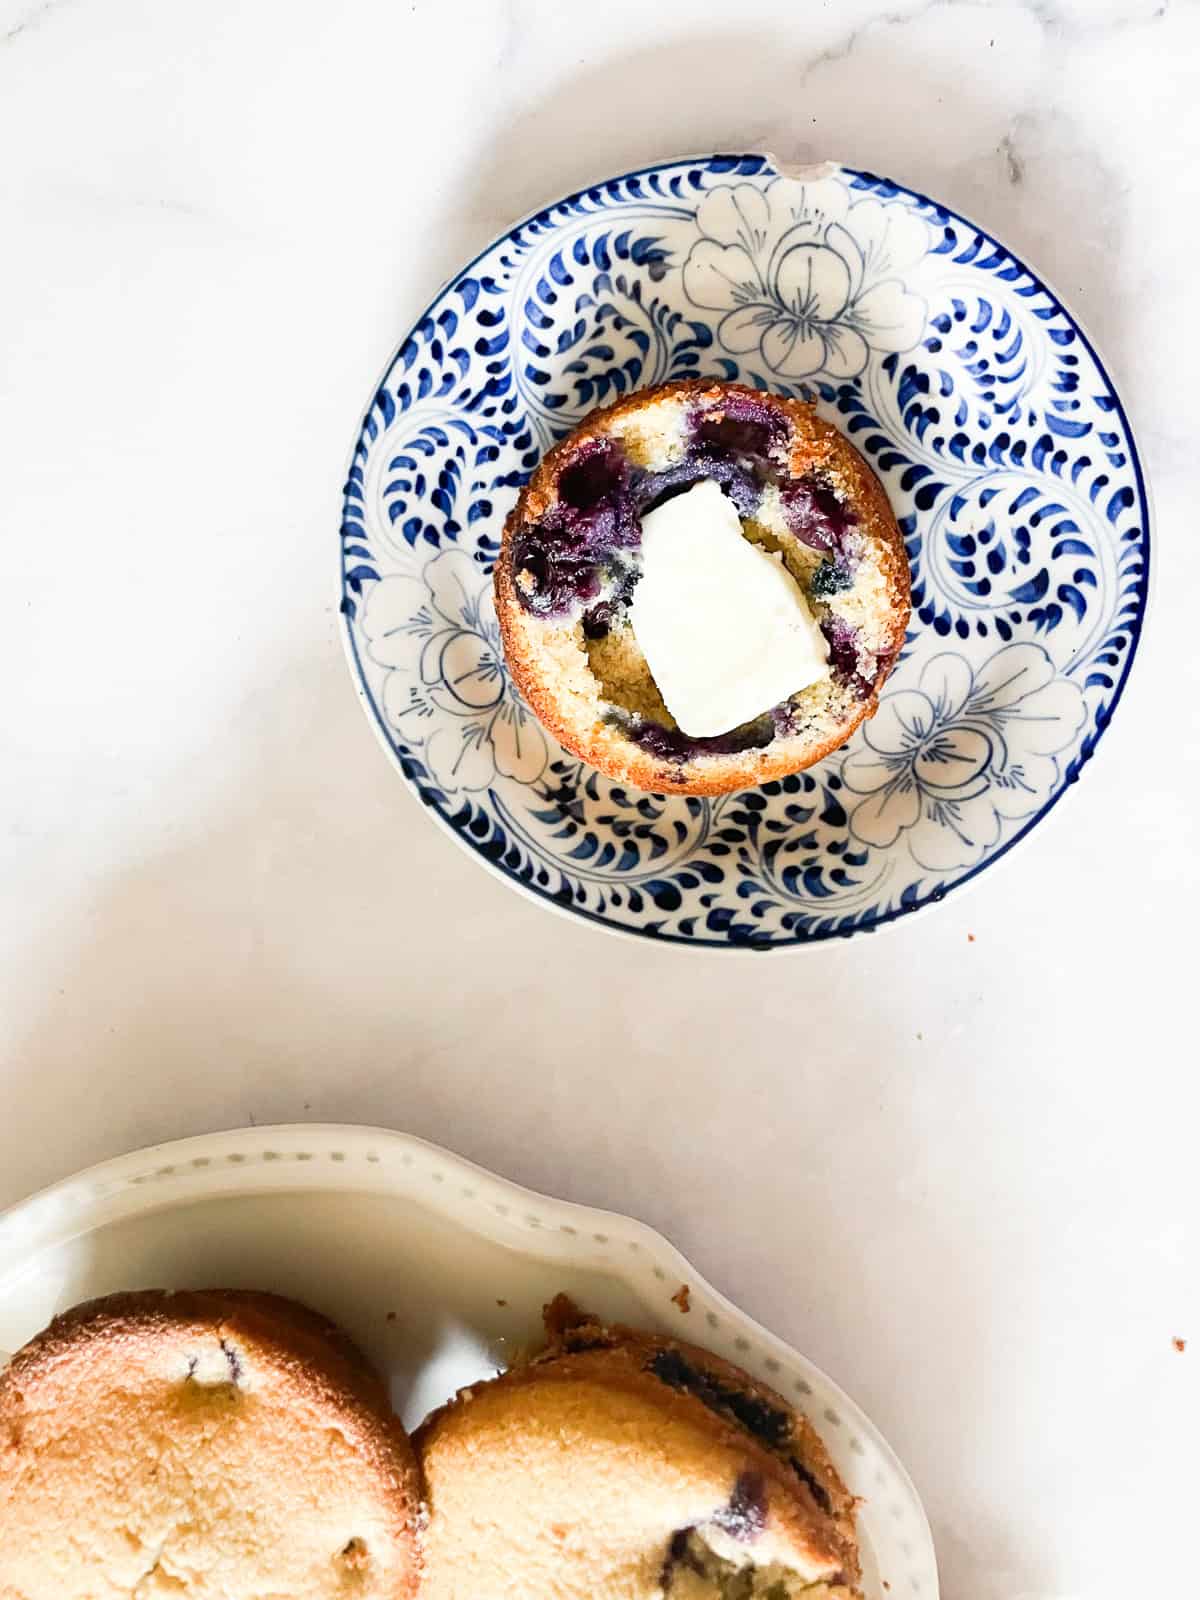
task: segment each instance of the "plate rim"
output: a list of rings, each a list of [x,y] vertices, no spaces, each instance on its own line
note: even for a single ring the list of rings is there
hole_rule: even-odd
[[[791,955],[797,950],[822,948],[865,935],[889,932],[945,902],[953,893],[974,886],[986,870],[1003,859],[1048,817],[1093,762],[1123,698],[1142,643],[1156,587],[1156,515],[1149,478],[1121,390],[1106,359],[1070,300],[999,238],[964,213],[904,182],[832,159],[790,164],[764,148],[664,157],[617,174],[600,177],[529,209],[487,240],[473,256],[444,279],[400,337],[372,387],[344,461],[338,510],[344,511],[346,487],[374,400],[412,333],[455,284],[499,244],[542,213],[584,197],[590,188],[619,183],[678,165],[758,159],[782,178],[825,168],[895,187],[920,203],[944,211],[1012,258],[1062,309],[1107,383],[1127,438],[1142,518],[1144,568],[1138,613],[1130,622],[1131,647],[1123,662],[1104,724],[1097,728],[1091,749],[1079,762],[1075,777],[1066,782],[1003,844],[950,884],[944,884],[913,907],[897,906],[867,924],[814,937],[794,936],[762,945],[655,932],[611,919],[584,907],[568,906],[510,874],[475,848],[435,807],[425,804],[403,771],[379,709],[368,692],[351,616],[345,611],[345,560],[340,538],[337,551],[337,599],[343,650],[355,692],[380,745],[413,801],[459,848],[510,889],[564,919],[613,935],[659,946],[755,957]]]
[[[416,1153],[437,1163],[443,1174],[487,1189],[507,1206],[535,1206],[550,1220],[567,1218],[580,1237],[587,1233],[636,1244],[641,1258],[666,1280],[686,1284],[697,1301],[717,1308],[725,1319],[756,1342],[765,1359],[782,1359],[817,1380],[846,1421],[867,1434],[908,1498],[922,1550],[911,1560],[927,1575],[924,1600],[939,1600],[939,1575],[929,1516],[906,1466],[881,1430],[853,1399],[811,1359],[728,1300],[660,1230],[629,1214],[560,1199],[516,1182],[434,1142],[399,1130],[368,1124],[320,1123],[270,1124],[231,1128],[140,1147],[79,1169],[0,1210],[0,1251],[26,1222],[31,1233],[7,1264],[0,1256],[0,1272],[20,1274],[21,1260],[69,1243],[111,1223],[208,1198],[245,1198],[269,1193],[332,1192],[389,1193],[424,1207],[452,1224],[504,1246],[501,1236],[475,1227],[447,1201],[460,1190],[454,1182],[431,1183],[420,1195],[395,1181],[368,1185],[363,1179],[372,1162],[385,1174],[378,1148],[387,1146],[401,1164]],[[86,1220],[101,1198],[142,1187],[143,1203],[115,1217]],[[629,1252],[617,1252],[606,1265],[589,1267],[624,1284],[637,1299],[644,1298],[632,1276],[622,1265]],[[290,1163],[281,1157],[289,1144],[342,1152],[327,1163]],[[168,1179],[184,1179],[186,1192],[169,1193]],[[699,1323],[694,1341],[708,1348]],[[251,1148],[262,1158],[255,1164],[247,1158]],[[351,1149],[362,1163],[345,1159]],[[217,1154],[225,1157],[225,1166],[215,1165]]]

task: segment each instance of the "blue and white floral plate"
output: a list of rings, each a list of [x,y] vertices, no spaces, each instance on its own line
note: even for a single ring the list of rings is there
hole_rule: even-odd
[[[537,212],[489,247],[441,292],[401,345],[373,396],[350,460],[341,527],[342,604],[349,655],[366,708],[409,786],[437,820],[494,871],[547,904],[615,930],[698,947],[777,949],[872,929],[939,899],[1001,857],[1054,806],[1090,757],[1122,693],[1144,616],[1149,566],[1149,512],[1142,472],[1123,407],[1088,337],[1047,286],[998,242],[939,204],[887,180],[833,165],[786,177],[762,154],[671,162],[600,183]],[[914,578],[909,640],[874,719],[814,770],[715,801],[651,796],[614,784],[560,749],[522,703],[504,667],[490,587],[503,518],[542,452],[591,410],[637,387],[691,375],[733,379],[809,398],[856,443],[884,482],[906,539]]]

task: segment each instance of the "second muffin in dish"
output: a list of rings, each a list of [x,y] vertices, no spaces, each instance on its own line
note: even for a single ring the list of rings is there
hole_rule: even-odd
[[[812,1426],[775,1393],[716,1356],[673,1339],[600,1324],[560,1296],[547,1310],[548,1345],[538,1357],[492,1381],[474,1385],[427,1420],[415,1437],[426,1485],[428,1515],[422,1595],[431,1600],[498,1600],[518,1593],[535,1600],[793,1600],[850,1600],[859,1592],[853,1502]]]

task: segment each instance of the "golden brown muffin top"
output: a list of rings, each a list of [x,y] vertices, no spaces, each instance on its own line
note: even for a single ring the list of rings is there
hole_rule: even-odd
[[[283,1297],[221,1290],[169,1294],[155,1291],[108,1297],[68,1312],[16,1355],[0,1378],[0,1600],[108,1600],[123,1596],[220,1600],[349,1597],[359,1600],[400,1600],[416,1593],[418,1490],[411,1450],[383,1386],[348,1339],[323,1318]]]

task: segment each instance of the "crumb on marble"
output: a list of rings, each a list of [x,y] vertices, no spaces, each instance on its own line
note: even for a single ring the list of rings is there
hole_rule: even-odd
[[[1187,1342],[1184,1338],[1176,1336],[1172,1340],[1173,1348],[1179,1353],[1183,1353],[1186,1349]]]

